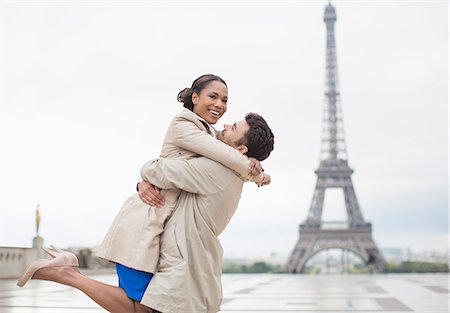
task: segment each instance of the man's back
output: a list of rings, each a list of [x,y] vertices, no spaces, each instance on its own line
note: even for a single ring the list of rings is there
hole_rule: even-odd
[[[222,261],[222,248],[217,237],[224,229],[233,215],[238,205],[244,181],[234,172],[216,162],[206,158],[201,157],[187,161],[161,160],[155,162],[149,181],[161,188],[179,188],[184,190],[180,195],[176,210],[165,226],[165,230],[161,238],[161,251],[159,267],[144,296],[142,303],[147,306],[165,313],[178,312],[215,312],[219,311],[222,294],[220,278]]]

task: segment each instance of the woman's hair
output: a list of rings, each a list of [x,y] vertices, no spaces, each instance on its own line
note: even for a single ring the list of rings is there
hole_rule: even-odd
[[[192,101],[192,97],[193,93],[199,94],[209,83],[213,81],[217,81],[223,83],[226,87],[227,85],[224,80],[218,76],[211,74],[205,74],[196,79],[192,84],[191,88],[185,88],[179,92],[177,98],[178,102],[185,104],[183,106],[189,110],[193,111],[194,105]]]

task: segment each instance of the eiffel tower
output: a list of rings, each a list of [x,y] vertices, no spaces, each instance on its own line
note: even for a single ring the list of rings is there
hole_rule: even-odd
[[[325,101],[320,159],[320,166],[315,172],[317,179],[312,201],[306,221],[299,228],[299,239],[288,261],[287,272],[298,273],[302,271],[307,261],[313,256],[321,251],[334,248],[351,251],[360,257],[369,266],[375,271],[379,272],[383,271],[385,264],[383,257],[372,238],[372,230],[371,223],[366,222],[363,217],[358,203],[351,178],[353,171],[348,164],[340,103],[334,25],[336,21],[336,13],[334,7],[328,2],[324,15],[327,32],[326,75]],[[339,188],[343,190],[347,216],[347,221],[340,224],[328,224],[322,221],[322,214],[325,195],[325,191],[330,188]]]

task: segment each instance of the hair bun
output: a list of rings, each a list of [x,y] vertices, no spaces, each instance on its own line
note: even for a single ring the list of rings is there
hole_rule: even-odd
[[[185,103],[188,96],[189,96],[193,93],[191,93],[191,88],[185,88],[179,92],[177,96],[177,101],[183,103]]]

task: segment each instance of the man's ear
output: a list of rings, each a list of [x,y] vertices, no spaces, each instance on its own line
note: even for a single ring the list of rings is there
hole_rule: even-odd
[[[236,148],[240,153],[244,154],[248,152],[248,147],[245,145],[240,145],[237,147]]]

